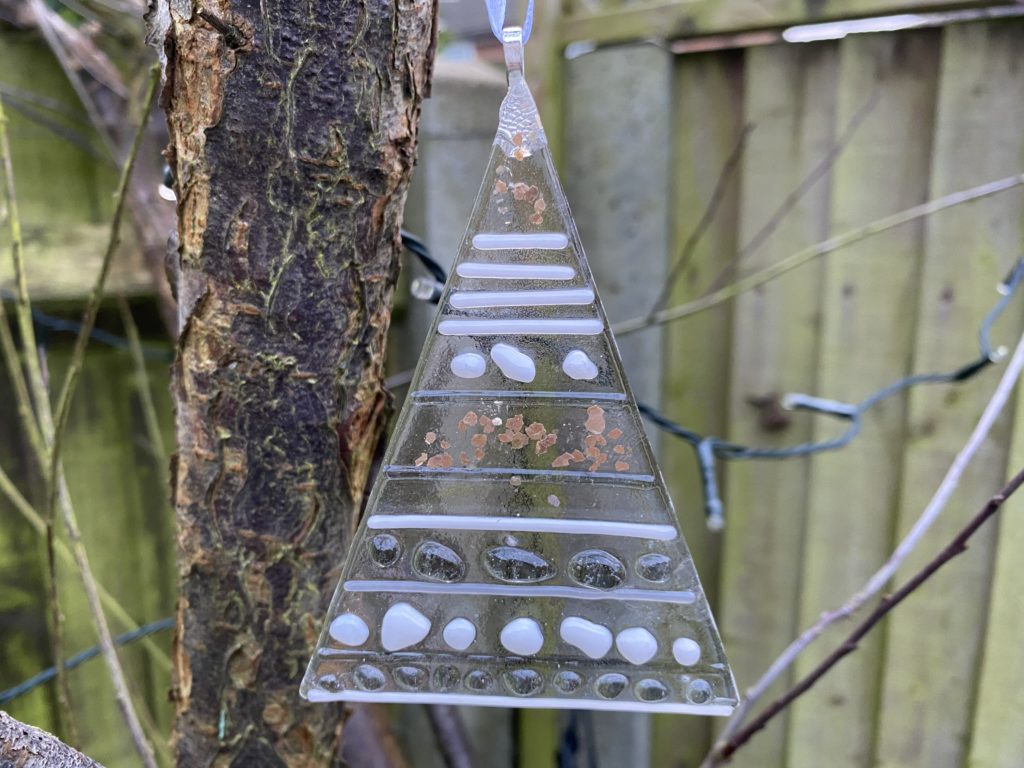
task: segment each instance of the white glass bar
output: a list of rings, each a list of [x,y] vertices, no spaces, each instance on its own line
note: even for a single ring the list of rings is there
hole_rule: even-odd
[[[629,538],[641,538],[662,541],[674,540],[678,535],[674,526],[668,525],[585,519],[471,516],[455,515],[372,515],[367,522],[368,527],[374,529],[427,529],[450,530],[505,531],[548,533],[562,533],[615,536]]]
[[[604,330],[603,321],[595,319],[554,319],[503,319],[487,320],[451,319],[441,321],[438,326],[438,332],[443,335],[455,336],[462,335],[598,335]]]
[[[534,264],[493,263],[479,262],[463,262],[457,266],[456,272],[460,277],[509,280],[513,279],[534,280],[571,280],[577,275],[574,268],[570,266]]]
[[[460,309],[515,306],[589,305],[593,303],[595,296],[593,290],[587,288],[577,289],[529,290],[517,291],[487,291],[455,292],[448,297],[452,307]]]
[[[519,249],[533,249],[556,250],[564,249],[568,243],[567,234],[554,232],[522,233],[513,232],[511,233],[481,233],[474,236],[472,241],[473,247],[480,250]]]
[[[437,583],[395,580],[353,580],[344,582],[344,590],[350,592],[376,592],[414,594],[468,595],[498,597],[527,597],[586,600],[592,601],[599,600],[657,602],[689,605],[697,601],[695,593],[689,590],[674,591],[627,588],[605,591],[579,587],[527,584],[522,585],[479,583]]]
[[[311,702],[342,701],[414,704],[432,703],[465,706],[485,706],[511,708],[533,708],[576,709],[687,714],[725,717],[733,713],[734,706],[713,704],[698,705],[674,702],[647,703],[638,701],[604,701],[599,699],[571,697],[559,698],[530,698],[494,695],[450,694],[430,692],[421,693],[392,691],[370,692],[355,690],[347,690],[334,693],[317,688],[311,688],[306,695]]]

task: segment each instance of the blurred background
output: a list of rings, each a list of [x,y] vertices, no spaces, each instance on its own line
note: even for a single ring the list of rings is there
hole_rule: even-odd
[[[619,335],[620,348],[638,399],[689,429],[748,445],[779,448],[835,437],[847,426],[838,420],[784,410],[782,397],[796,391],[853,403],[909,373],[953,370],[978,356],[978,327],[998,299],[997,286],[1021,256],[1024,231],[1024,6],[989,2],[713,0],[550,0],[539,3],[525,63],[585,247],[612,322],[631,320],[693,301],[841,235],[847,244],[698,312]],[[710,531],[693,447],[652,427],[651,434],[741,688],[751,684],[797,632],[862,586],[916,519],[981,413],[999,376],[994,366],[963,384],[919,388],[887,399],[865,416],[862,434],[842,450],[785,460],[719,462],[716,468],[725,511],[725,530]],[[1024,569],[1024,504],[1015,502],[976,538],[972,547],[893,614],[858,650],[737,756],[735,764],[752,768],[1017,768],[1024,760]],[[0,0],[0,93],[7,115],[36,323],[52,376],[61,375],[106,241],[118,171],[113,160],[131,128],[150,61],[137,0]],[[157,113],[147,134],[129,205],[130,216],[70,418],[65,453],[67,478],[96,576],[138,625],[172,616],[174,606],[174,523],[166,492],[173,431],[168,369],[172,350],[164,261],[175,205],[161,197],[163,124]],[[447,266],[456,253],[489,153],[505,83],[500,54],[480,0],[441,0],[442,33],[432,98],[423,106],[419,159],[403,223]],[[701,718],[463,709],[482,766],[695,767],[710,745],[715,724]],[[50,664],[43,537],[32,523],[0,497],[0,690],[16,685]],[[950,505],[900,576],[916,571],[1024,462],[1024,407],[1007,410]],[[88,661],[69,674],[81,749],[109,767],[135,764],[102,661]],[[168,631],[125,648],[129,674],[155,733],[170,730]],[[401,374],[415,364],[433,305],[411,298],[411,281],[428,274],[410,258],[397,295],[388,365],[400,398]],[[6,375],[0,378],[0,464],[29,498],[40,485],[29,466]],[[391,718],[412,765],[443,766],[422,707],[394,707]],[[96,643],[76,575],[64,567],[58,572],[69,656]],[[0,703],[20,720],[63,734],[52,682]],[[1022,330],[1024,296],[1011,303],[992,333],[996,343],[1013,345]],[[0,289],[6,306],[13,289],[6,224],[0,238]],[[796,667],[805,672],[824,654],[811,651]],[[882,227],[888,216],[910,210],[900,226]],[[912,210],[940,198],[943,210]]]

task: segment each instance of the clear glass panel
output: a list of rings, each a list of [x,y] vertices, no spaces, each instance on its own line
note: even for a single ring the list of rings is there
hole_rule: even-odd
[[[489,164],[463,243],[328,615],[327,622],[302,685],[302,694],[312,701],[347,700],[635,710],[726,715],[738,699],[720,639],[661,476],[652,455],[567,204],[553,167],[534,101],[521,74],[521,46],[513,35],[505,40],[510,82]]]

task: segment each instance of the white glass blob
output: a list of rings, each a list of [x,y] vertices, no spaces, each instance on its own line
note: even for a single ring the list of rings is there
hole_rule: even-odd
[[[504,32],[509,84],[489,165],[467,231],[339,584],[300,692],[308,699],[643,711],[727,715],[737,703],[737,692],[719,635],[647,440],[551,158],[533,98],[523,77],[521,33],[512,27]]]

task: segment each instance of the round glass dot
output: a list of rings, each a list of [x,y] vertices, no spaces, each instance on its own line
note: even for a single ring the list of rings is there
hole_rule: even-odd
[[[609,699],[613,699],[619,696],[626,687],[628,683],[628,679],[623,675],[618,673],[608,673],[599,677],[595,685],[595,689],[598,694],[604,698]]]
[[[381,670],[369,664],[357,667],[352,674],[358,688],[367,691],[376,691],[383,687],[386,681],[384,674]]]
[[[502,677],[504,682],[509,691],[518,696],[530,696],[536,694],[543,686],[543,679],[539,673],[534,670],[525,668],[506,671]]]
[[[637,683],[635,690],[637,698],[643,701],[651,702],[660,701],[666,698],[668,694],[668,690],[666,686],[657,680],[651,679],[644,679]]]
[[[453,666],[443,665],[434,670],[433,677],[433,689],[440,691],[448,691],[458,687],[461,681],[461,676],[458,669]]]
[[[666,582],[671,574],[672,566],[672,561],[668,556],[661,554],[653,553],[649,553],[639,557],[636,563],[636,571],[639,576],[645,580],[657,583]]]
[[[409,666],[401,666],[394,670],[393,675],[396,683],[400,688],[411,691],[417,691],[422,689],[426,683],[428,678],[427,671],[419,667]]]
[[[395,564],[400,558],[402,551],[401,545],[397,538],[391,534],[383,533],[372,537],[369,544],[371,558],[379,567],[389,567]]]
[[[331,692],[336,692],[341,690],[342,686],[340,679],[334,674],[329,673],[318,676],[317,685],[324,690]]]
[[[695,679],[689,683],[686,689],[686,697],[691,703],[698,704],[703,704],[709,701],[713,694],[712,686],[706,681],[702,679]]]
[[[579,674],[571,671],[561,671],[554,676],[553,683],[556,689],[565,694],[572,694],[579,690],[583,681]]]
[[[465,685],[468,689],[476,691],[486,691],[491,689],[493,685],[493,678],[491,674],[482,670],[473,670],[466,675],[465,681]]]

